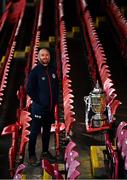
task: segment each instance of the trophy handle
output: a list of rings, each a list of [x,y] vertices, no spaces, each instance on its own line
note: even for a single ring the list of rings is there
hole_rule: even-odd
[[[84,96],[84,100],[87,107],[87,111],[90,111],[91,104],[91,100],[90,96]]]

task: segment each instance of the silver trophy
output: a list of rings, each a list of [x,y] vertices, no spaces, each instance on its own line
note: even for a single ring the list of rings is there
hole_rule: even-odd
[[[106,99],[105,94],[102,90],[102,89],[99,84],[98,81],[97,82],[94,88],[90,93],[89,96],[84,97],[84,100],[87,108],[86,111],[86,118],[87,124],[90,123],[92,124],[92,127],[100,127],[104,125],[107,120],[107,116],[104,113],[106,106]],[[93,114],[92,115],[91,119],[89,119],[89,113]]]

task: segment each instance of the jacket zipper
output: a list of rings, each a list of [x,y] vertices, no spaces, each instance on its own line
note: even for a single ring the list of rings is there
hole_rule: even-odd
[[[48,70],[46,70],[46,75],[47,73],[49,87],[50,93],[50,111],[52,111],[52,93],[51,84],[51,80],[49,76]]]

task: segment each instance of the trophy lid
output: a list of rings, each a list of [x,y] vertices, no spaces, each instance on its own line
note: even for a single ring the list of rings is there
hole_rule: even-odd
[[[98,79],[97,82],[92,92],[90,93],[93,94],[102,94],[103,92],[103,91],[99,84]]]

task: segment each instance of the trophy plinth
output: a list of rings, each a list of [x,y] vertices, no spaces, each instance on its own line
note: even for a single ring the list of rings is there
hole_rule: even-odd
[[[94,116],[93,114],[92,121],[92,127],[96,127],[94,128],[98,127],[101,127],[106,123],[107,119],[106,115],[98,113],[97,112]]]

